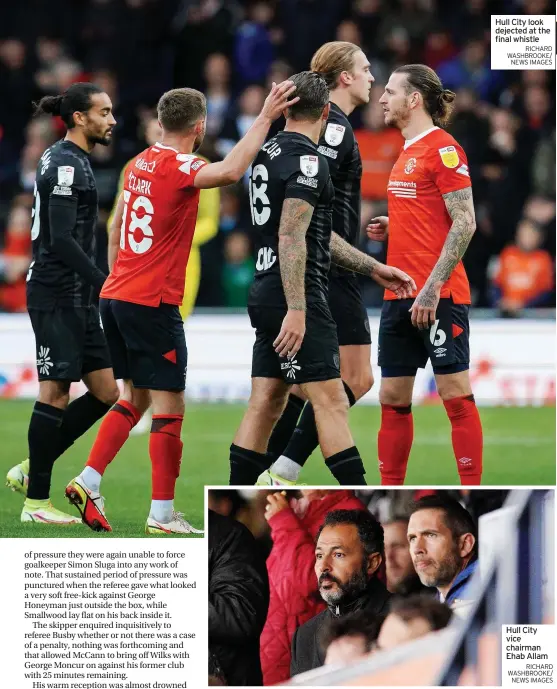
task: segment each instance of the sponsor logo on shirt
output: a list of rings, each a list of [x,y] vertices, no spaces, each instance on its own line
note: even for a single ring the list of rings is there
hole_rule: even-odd
[[[404,168],[404,172],[407,174],[411,174],[414,170],[416,168],[416,164],[417,164],[416,158],[410,158],[407,162]]]
[[[57,180],[59,185],[64,186],[72,186],[74,179],[74,173],[75,169],[71,166],[59,166],[57,169]]]
[[[389,180],[388,189],[393,195],[402,198],[416,198],[417,194],[417,186],[415,182],[404,181],[398,180]]]
[[[297,183],[312,187],[313,188],[317,188],[318,184],[318,180],[315,178],[311,178],[305,177],[301,175],[297,177]]]
[[[458,166],[459,162],[458,152],[454,146],[447,146],[449,147],[440,148],[439,153],[442,161],[445,167],[450,168],[455,168]]]
[[[301,170],[304,175],[308,177],[314,177],[317,175],[319,166],[319,160],[317,156],[307,155],[300,157],[300,162]]]
[[[326,129],[324,137],[327,143],[332,146],[338,146],[342,141],[344,136],[345,130],[344,126],[332,123],[328,123]]]
[[[322,145],[318,146],[318,151],[322,154],[335,160],[338,156],[338,151]]]
[[[135,167],[141,170],[146,171],[150,173],[153,173],[155,169],[156,163],[155,161],[148,162],[142,158],[138,158],[135,163]]]
[[[72,192],[71,187],[65,186],[56,185],[53,189],[52,194],[54,195],[67,196],[71,196]]]

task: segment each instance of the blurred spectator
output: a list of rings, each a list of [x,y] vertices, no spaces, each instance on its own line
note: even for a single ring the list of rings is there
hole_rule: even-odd
[[[407,596],[426,591],[415,571],[410,553],[407,537],[408,518],[394,515],[388,522],[383,522],[386,570],[387,580],[387,587],[390,592],[399,596]]]
[[[259,637],[267,615],[269,599],[268,580],[264,562],[259,556],[253,537],[244,526],[233,520],[208,510],[209,530],[208,540],[209,558],[209,648],[211,664],[209,670],[214,676],[216,667],[220,668],[219,677],[229,685],[260,686],[262,681],[261,668],[259,657]]]
[[[398,157],[403,144],[403,138],[398,129],[385,126],[383,109],[378,100],[383,88],[374,86],[371,91],[370,100],[364,111],[363,117],[364,127],[355,132],[362,160],[363,169],[361,186],[362,200],[386,200],[388,181],[392,168]]]
[[[424,63],[436,70],[439,65],[453,58],[456,54],[457,50],[451,38],[449,31],[441,26],[438,26],[431,30],[425,39],[425,43],[423,59]]]
[[[251,255],[249,236],[243,232],[233,232],[225,238],[225,261],[223,271],[223,287],[226,307],[246,307],[248,294],[252,282],[255,269],[255,263]]]
[[[477,526],[468,511],[455,500],[442,495],[431,495],[419,499],[413,507],[408,524],[408,541],[414,567],[423,585],[437,588],[437,599],[453,608],[462,608],[471,602],[471,582],[478,565],[478,547]]]
[[[471,39],[464,46],[461,54],[452,59],[445,62],[438,67],[437,72],[445,88],[456,90],[467,87],[475,90],[481,99],[489,101],[494,96],[496,88],[501,85],[501,77],[499,72],[491,70],[487,53],[483,40],[479,39]]]
[[[0,310],[14,312],[26,312],[26,282],[25,278],[31,261],[31,217],[30,210],[25,204],[25,199],[16,199],[10,213],[6,230],[5,244],[4,249],[0,253]]]
[[[350,510],[338,510],[329,513],[318,532],[315,550],[315,569],[320,595],[327,604],[327,609],[299,627],[293,637],[291,671],[292,676],[323,665],[325,659],[320,643],[320,638],[324,628],[332,619],[363,610],[370,620],[385,614],[391,596],[377,575],[384,557],[383,530],[381,526],[369,512]]]
[[[234,52],[236,69],[242,84],[257,83],[263,83],[274,57],[275,53],[270,34],[269,27],[274,15],[274,11],[270,3],[264,0],[258,0],[248,10],[248,17],[239,27],[236,34]]]
[[[517,228],[515,243],[505,248],[495,262],[493,278],[494,293],[493,298],[494,305],[507,315],[516,316],[522,308],[545,306],[549,305],[553,296],[553,264],[549,253],[541,248],[543,241],[543,230],[532,220],[523,217]]]
[[[207,100],[207,109],[206,132],[207,136],[216,136],[220,130],[231,103],[230,80],[230,66],[228,58],[224,55],[220,53],[214,53],[208,57],[204,67],[204,73],[206,85],[204,92]]]
[[[555,163],[556,159],[556,138],[555,129],[540,139],[532,159],[531,171],[533,183],[533,192],[538,195],[550,197],[555,197],[556,189],[555,175],[556,167]]]
[[[218,137],[217,150],[221,157],[225,157],[239,140],[243,137],[249,128],[254,122],[262,107],[266,96],[265,90],[261,86],[251,85],[246,88],[239,97],[238,106],[238,110],[230,115],[225,121]]]
[[[331,620],[325,631],[322,644],[325,657],[324,665],[334,665],[338,666],[349,665],[365,658],[372,649],[382,624],[382,618],[371,619],[364,613],[360,612]]]
[[[388,650],[422,637],[430,633],[445,628],[449,623],[453,614],[451,609],[445,604],[425,596],[416,595],[405,599],[398,599],[393,601],[390,612],[381,626],[375,647],[376,651]]]
[[[315,570],[315,537],[327,515],[334,510],[365,510],[364,506],[350,491],[342,490],[333,491],[301,489],[302,498],[289,500],[280,493],[268,496],[268,508],[265,515],[271,529],[273,547],[267,562],[270,587],[270,598],[269,613],[261,638],[261,655],[264,683],[268,685],[286,681],[290,676],[291,649],[292,639],[297,628],[312,618],[326,607],[318,594],[318,586]]]

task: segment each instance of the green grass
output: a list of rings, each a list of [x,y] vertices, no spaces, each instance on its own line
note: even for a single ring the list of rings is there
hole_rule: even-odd
[[[483,484],[488,485],[555,485],[555,408],[481,408],[485,443]],[[244,411],[242,405],[216,405],[190,404],[187,410],[182,437],[184,444],[181,474],[178,484],[175,504],[198,529],[203,524],[203,485],[225,485],[228,480],[228,448]],[[103,485],[108,515],[115,531],[100,537],[143,537],[143,527],[150,501],[150,464],[148,456],[148,435],[131,437],[107,471]],[[450,442],[450,426],[442,406],[414,407],[415,438],[407,475],[407,485],[458,485],[458,476]],[[21,401],[0,401],[0,481],[12,465],[27,456],[27,429],[32,403]],[[21,496],[0,487],[0,535],[9,537],[100,536],[85,527],[63,528],[20,523]],[[350,411],[350,420],[355,439],[366,464],[368,485],[377,485],[379,481],[376,457],[376,441],[379,418],[378,407],[360,406]],[[81,471],[96,433],[96,427],[77,442],[55,465],[52,487],[53,503],[64,510],[66,504],[62,494],[66,483]],[[315,453],[302,472],[300,482],[312,485],[332,485],[332,479],[319,454]]]

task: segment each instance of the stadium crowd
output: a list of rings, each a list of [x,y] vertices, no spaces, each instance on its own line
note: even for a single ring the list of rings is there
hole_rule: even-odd
[[[302,489],[298,491],[244,493],[232,490],[209,490],[209,626],[210,674],[216,682],[238,685],[277,684],[293,676],[326,665],[343,666],[448,626],[453,614],[462,619],[474,599],[473,575],[477,568],[479,543],[477,528],[478,517],[502,506],[506,491],[386,491]]]
[[[269,84],[308,67],[312,54],[324,42],[336,39],[355,42],[368,54],[375,83],[369,105],[354,112],[351,118],[363,158],[362,224],[385,211],[387,178],[403,141],[397,130],[385,128],[378,100],[391,70],[404,63],[423,62],[437,70],[445,86],[457,92],[456,112],[449,129],[467,153],[473,184],[478,230],[465,257],[474,306],[494,306],[507,316],[519,315],[525,307],[554,306],[555,212],[555,76],[549,71],[490,71],[490,13],[551,13],[550,3],[543,0],[469,0],[457,3],[426,0],[81,0],[22,0],[16,4],[3,3],[0,16],[0,311],[25,311],[25,276],[30,260],[30,229],[35,169],[43,150],[64,133],[60,121],[32,117],[32,101],[46,94],[58,94],[75,81],[90,80],[100,85],[112,99],[118,124],[111,147],[97,147],[91,156],[99,193],[98,262],[106,264],[106,223],[115,198],[121,167],[143,147],[156,100],[168,88],[185,85],[204,90],[208,103],[207,135],[201,152],[211,160],[221,159],[246,131],[259,111]],[[246,181],[222,190],[217,236],[200,248],[202,277],[196,305],[244,307],[253,272],[252,233]],[[367,239],[362,228],[359,247],[383,260],[385,246]],[[367,306],[380,306],[383,291],[367,280],[364,287]]]

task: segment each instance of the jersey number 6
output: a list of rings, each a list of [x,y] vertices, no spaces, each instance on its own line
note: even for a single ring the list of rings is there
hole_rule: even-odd
[[[127,234],[130,249],[135,253],[142,254],[148,251],[152,245],[153,241],[153,231],[150,225],[154,212],[154,208],[150,199],[144,196],[138,196],[133,203],[131,209],[129,227],[127,226],[128,216],[128,206],[131,195],[130,191],[124,190],[124,205],[120,241],[120,248],[125,250]],[[136,230],[141,230],[142,237],[136,237]],[[141,209],[144,211],[140,217],[137,213]]]

